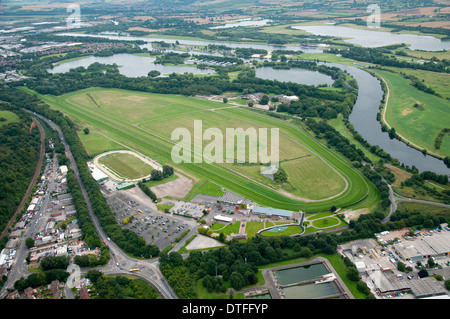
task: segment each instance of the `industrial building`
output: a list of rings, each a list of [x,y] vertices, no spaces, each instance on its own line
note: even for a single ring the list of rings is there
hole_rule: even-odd
[[[396,252],[402,259],[406,260],[410,260],[414,262],[424,260],[433,257],[438,258],[448,256],[450,251],[450,232],[441,232],[439,233],[434,233],[428,236],[424,236],[420,239],[398,243],[393,245],[393,247]]]
[[[442,296],[448,299],[449,297],[448,293],[445,287],[441,284],[433,277],[427,277],[419,279],[409,281],[409,285],[413,294],[418,298],[425,298],[438,296]]]

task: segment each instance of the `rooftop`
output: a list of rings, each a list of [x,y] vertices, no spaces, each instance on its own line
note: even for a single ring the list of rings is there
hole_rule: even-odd
[[[269,216],[279,216],[289,218],[291,218],[294,212],[286,210],[273,208],[269,207],[265,207],[255,206],[252,211],[254,213],[259,214],[263,214]]]

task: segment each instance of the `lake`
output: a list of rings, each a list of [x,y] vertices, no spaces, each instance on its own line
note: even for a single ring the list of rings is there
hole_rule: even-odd
[[[348,27],[329,25],[311,26],[292,26],[293,29],[303,30],[315,35],[330,36],[348,38],[343,41],[347,42],[365,47],[378,47],[395,44],[405,43],[410,45],[410,49],[416,50],[433,51],[440,51],[450,49],[450,41],[441,41],[441,40],[431,36],[408,34],[400,34],[382,31],[377,31],[357,29]]]
[[[276,80],[282,82],[291,82],[300,84],[311,85],[318,86],[316,85],[326,84],[330,86],[334,83],[334,80],[328,75],[315,71],[298,68],[284,69],[275,69],[271,67],[259,67],[261,68],[256,68],[255,73],[256,77],[268,80]]]
[[[273,21],[268,19],[254,20],[253,20],[249,18],[247,19],[243,19],[235,20],[238,22],[228,21],[231,23],[226,23],[225,25],[210,27],[210,29],[224,29],[238,27],[257,26],[262,26],[267,24],[267,23]]]
[[[81,59],[63,63],[48,70],[49,73],[61,73],[68,72],[71,68],[76,68],[81,66],[86,68],[93,63],[98,62],[104,64],[109,64],[111,65],[115,63],[119,66],[119,72],[128,77],[134,77],[147,76],[148,72],[152,70],[157,70],[163,75],[167,75],[173,73],[179,73],[208,74],[214,73],[214,70],[204,70],[198,69],[194,66],[191,67],[187,66],[171,66],[159,64],[154,64],[156,57],[150,57],[140,56],[124,53],[126,54],[116,54],[106,57],[98,57],[92,56]]]

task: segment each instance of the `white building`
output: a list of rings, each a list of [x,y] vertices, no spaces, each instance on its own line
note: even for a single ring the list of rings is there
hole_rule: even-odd
[[[218,221],[228,222],[232,222],[233,219],[230,217],[228,217],[220,215],[216,215],[215,214],[214,219]]]

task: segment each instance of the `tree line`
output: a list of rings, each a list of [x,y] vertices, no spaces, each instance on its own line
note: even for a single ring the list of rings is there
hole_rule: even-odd
[[[3,231],[7,224],[14,214],[22,199],[26,192],[30,182],[35,172],[40,153],[40,133],[37,127],[31,130],[32,124],[30,115],[22,110],[14,103],[0,102],[0,110],[5,111],[10,111],[18,116],[18,121],[12,121],[8,123],[0,123],[0,231]],[[4,247],[9,237],[5,235],[0,246]]]
[[[390,55],[389,49],[385,47],[381,48],[367,48],[354,46],[344,49],[329,49],[328,52],[335,54],[341,54],[343,57],[353,59],[358,61],[376,64],[383,66],[387,66],[403,68],[417,69],[438,72],[443,72],[447,73],[450,72],[450,68],[448,63],[444,61],[441,62],[429,61],[422,63],[409,62],[405,60],[400,60],[395,57]]]

